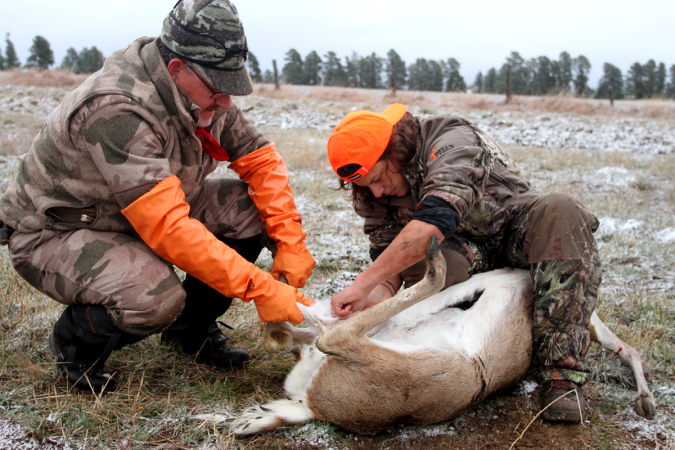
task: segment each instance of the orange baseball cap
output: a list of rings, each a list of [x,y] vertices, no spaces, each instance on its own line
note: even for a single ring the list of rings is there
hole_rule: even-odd
[[[391,138],[394,125],[399,122],[406,112],[406,107],[402,104],[393,104],[388,107],[381,114],[368,111],[357,111],[347,114],[334,129],[328,140],[327,149],[328,156],[331,166],[336,173],[341,167],[351,164],[362,166],[355,172],[345,177],[340,177],[345,181],[352,182],[366,175],[371,168],[375,165],[384,152]]]

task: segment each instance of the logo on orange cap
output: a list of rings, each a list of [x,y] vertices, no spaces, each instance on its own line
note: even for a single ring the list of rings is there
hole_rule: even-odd
[[[388,107],[381,114],[368,111],[357,111],[347,114],[334,129],[328,141],[327,152],[331,166],[336,173],[342,167],[352,164],[356,164],[360,166],[358,170],[348,176],[340,178],[348,182],[352,182],[366,175],[371,168],[375,165],[384,152],[391,138],[394,125],[399,122],[406,112],[406,107],[402,104],[393,104]]]

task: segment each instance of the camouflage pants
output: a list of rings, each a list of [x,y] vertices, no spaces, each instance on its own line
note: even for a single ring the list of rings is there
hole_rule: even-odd
[[[183,309],[186,295],[172,265],[160,257],[137,237],[120,233],[83,229],[68,231],[45,230],[31,233],[13,233],[9,245],[11,262],[20,275],[41,292],[66,305],[80,304],[105,306],[115,325],[123,331],[139,336],[145,336],[158,332],[173,322]],[[188,199],[191,209],[190,216],[200,221],[218,238],[244,239],[262,234],[264,227],[258,211],[248,194],[247,186],[239,180],[222,178],[208,179],[202,189]]]
[[[597,302],[597,293],[601,280],[601,264],[593,233],[598,225],[597,219],[572,196],[561,193],[552,193],[537,198],[521,209],[496,235],[484,240],[473,240],[461,235],[456,235],[440,244],[448,266],[445,287],[468,279],[470,275],[502,267],[529,268],[534,284],[533,349],[533,372],[540,384],[549,379],[568,380],[583,386],[591,370],[583,361],[590,343],[589,323]],[[424,261],[405,270],[401,274],[407,286],[418,282],[424,274],[425,265]]]

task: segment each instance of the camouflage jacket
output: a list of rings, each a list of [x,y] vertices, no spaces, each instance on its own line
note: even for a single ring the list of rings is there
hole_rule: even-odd
[[[35,139],[27,155],[20,165],[18,174],[0,201],[0,219],[20,232],[30,232],[48,228],[59,230],[85,228],[134,234],[133,228],[120,211],[146,193],[162,180],[174,174],[179,178],[188,201],[198,193],[207,175],[216,169],[218,162],[203,152],[200,140],[195,131],[200,109],[178,90],[160,55],[154,38],[139,38],[126,48],[109,55],[101,71],[94,74],[75,90],[68,94],[48,119],[47,123]],[[209,128],[213,136],[228,153],[231,161],[269,144],[234,104],[230,110],[217,112]],[[67,223],[54,219],[54,208],[60,211],[71,209],[90,209],[95,220],[90,223]]]
[[[416,153],[411,161],[403,170],[403,174],[410,185],[410,193],[403,197],[381,197],[355,211],[365,219],[364,229],[371,239],[371,250],[385,248],[410,221],[415,211],[424,207],[420,204],[426,197],[437,196],[451,204],[459,214],[461,221],[456,231],[472,239],[484,239],[502,232],[505,226],[517,210],[543,192],[530,188],[529,183],[522,178],[510,157],[487,135],[465,119],[445,115],[424,118],[417,118],[420,125]]]

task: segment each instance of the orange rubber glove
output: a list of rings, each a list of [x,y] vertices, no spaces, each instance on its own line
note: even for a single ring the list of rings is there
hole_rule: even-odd
[[[265,322],[279,322],[289,320],[296,324],[302,323],[303,317],[295,302],[309,306],[314,303],[295,288],[277,281],[273,277],[246,260],[235,251],[220,241],[198,221],[189,217],[190,206],[186,203],[180,180],[175,176],[171,176],[158,184],[150,191],[121,211],[146,244],[163,258],[227,296],[240,298],[244,301],[254,300],[261,320]]]
[[[268,233],[276,242],[278,251],[273,263],[272,276],[278,280],[281,274],[285,275],[290,285],[299,288],[304,287],[316,264],[305,244],[306,234],[301,226],[301,217],[294,203],[293,194],[288,182],[288,170],[280,154],[276,150],[272,143],[232,162],[230,166],[249,187],[249,193],[259,211]]]

